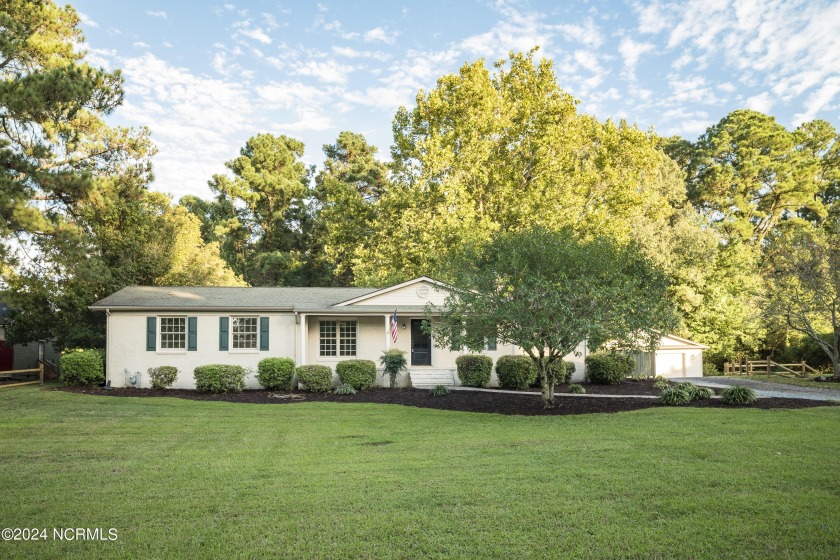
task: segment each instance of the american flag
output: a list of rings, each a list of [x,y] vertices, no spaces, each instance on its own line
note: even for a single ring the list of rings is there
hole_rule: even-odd
[[[396,344],[398,337],[398,330],[397,313],[395,309],[392,319],[391,330],[391,337],[394,344]]]

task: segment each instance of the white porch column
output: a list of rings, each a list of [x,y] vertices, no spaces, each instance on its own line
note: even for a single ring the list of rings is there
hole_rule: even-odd
[[[392,316],[389,314],[384,316],[385,318],[385,349],[386,351],[390,350],[391,339],[390,334]]]
[[[300,363],[297,365],[306,365],[307,361],[307,341],[308,335],[307,318],[307,314],[300,314]]]

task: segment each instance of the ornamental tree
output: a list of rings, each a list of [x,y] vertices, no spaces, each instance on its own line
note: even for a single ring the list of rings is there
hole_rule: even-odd
[[[539,373],[544,408],[554,406],[554,378],[549,372],[550,367],[585,341],[593,348],[608,342],[617,349],[653,348],[663,334],[676,326],[677,318],[673,306],[667,298],[668,278],[652,265],[635,244],[620,245],[604,237],[581,239],[568,228],[552,231],[537,227],[519,232],[495,235],[489,242],[467,249],[453,263],[451,271],[455,290],[447,296],[442,309],[427,308],[427,319],[440,312],[441,318],[433,330],[434,342],[441,347],[466,347],[479,352],[489,338],[520,346],[533,361]]]
[[[790,328],[809,337],[830,357],[835,377],[840,377],[840,223],[832,222],[821,228],[804,227],[786,232],[773,241],[769,253],[770,272],[769,277],[770,317],[783,321]],[[826,332],[830,333],[828,337],[822,336]]]

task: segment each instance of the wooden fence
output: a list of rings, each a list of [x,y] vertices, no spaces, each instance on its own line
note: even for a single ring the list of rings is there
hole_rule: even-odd
[[[734,363],[726,362],[724,365],[723,375],[772,375],[806,377],[809,373],[816,374],[820,372],[803,362],[790,364],[783,364],[772,361],[769,357],[764,360],[748,360],[744,359]]]
[[[38,379],[33,381],[29,381],[5,384],[6,383],[0,384],[0,388],[16,387],[35,384],[43,384],[44,382],[45,363],[40,360],[38,368],[31,369],[4,371],[0,373],[0,381],[12,380],[16,377],[22,375],[38,374]]]

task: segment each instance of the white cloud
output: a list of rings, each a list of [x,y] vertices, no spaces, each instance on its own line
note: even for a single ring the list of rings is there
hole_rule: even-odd
[[[762,93],[749,97],[745,102],[746,107],[752,110],[764,113],[769,113],[775,103],[769,92],[762,92]]]
[[[266,45],[271,44],[273,39],[260,27],[251,27],[251,22],[246,20],[236,22],[232,25],[238,30],[238,33]]]
[[[703,76],[691,76],[684,78],[674,75],[669,77],[669,87],[672,93],[671,100],[680,103],[697,103],[707,105],[714,105],[719,102],[718,98]]]
[[[553,27],[562,34],[565,39],[571,42],[579,43],[592,48],[599,48],[603,43],[603,37],[591,18],[588,18],[585,23],[581,25],[575,24],[560,24]]]
[[[795,114],[793,124],[797,126],[804,122],[812,120],[816,117],[817,113],[827,107],[830,103],[840,92],[840,76],[833,76],[827,80],[819,89],[811,94],[806,101],[805,106],[805,111]]]
[[[313,77],[322,82],[329,83],[343,84],[347,82],[348,76],[354,69],[354,67],[340,63],[334,60],[328,60],[320,61],[309,59],[308,61],[298,65],[295,69],[293,73],[297,75],[308,76]]]
[[[552,27],[545,24],[543,14],[535,12],[522,12],[500,1],[495,7],[500,13],[502,17],[489,31],[468,37],[460,42],[460,47],[476,56],[482,57],[492,60],[498,60],[507,57],[509,50],[526,52],[536,46],[543,47],[541,53],[545,56],[550,48],[554,31]]]
[[[625,68],[630,76],[635,76],[635,71],[637,63],[642,56],[652,51],[656,48],[653,43],[637,42],[626,36],[621,39],[619,46],[619,52],[624,62]]]
[[[329,99],[333,92],[305,84],[301,82],[291,82],[285,83],[271,82],[270,84],[256,87],[256,92],[261,99],[273,105],[288,109],[305,104],[320,104],[325,102]]]
[[[394,44],[398,35],[398,32],[388,33],[383,27],[376,27],[364,33],[363,38],[364,42],[382,42],[390,45]]]
[[[136,48],[148,48],[151,46],[141,41],[137,41],[137,42],[132,43],[132,46]]]
[[[77,13],[79,17],[81,22],[85,25],[92,28],[98,28],[99,24],[86,14],[82,12],[78,11]]]
[[[164,10],[156,11],[148,10],[147,9],[146,14],[152,17],[168,20],[168,16],[167,12],[163,11]]]
[[[655,1],[649,4],[645,5],[638,2],[634,5],[634,9],[638,15],[639,20],[638,27],[639,32],[646,34],[656,34],[671,27],[672,21],[670,10],[659,1]]]
[[[333,46],[332,50],[335,54],[349,58],[361,58],[372,59],[384,62],[392,58],[388,53],[376,51],[361,51],[349,47]]]
[[[236,154],[239,145],[259,127],[252,117],[258,110],[249,98],[249,89],[240,82],[214,79],[194,74],[186,69],[173,66],[149,53],[139,56],[118,60],[125,77],[126,102],[116,112],[130,123],[149,127],[159,151],[154,161],[157,178],[154,187],[158,190],[172,193],[178,198],[187,193],[208,195],[206,184],[212,173],[223,171],[222,164]]]

